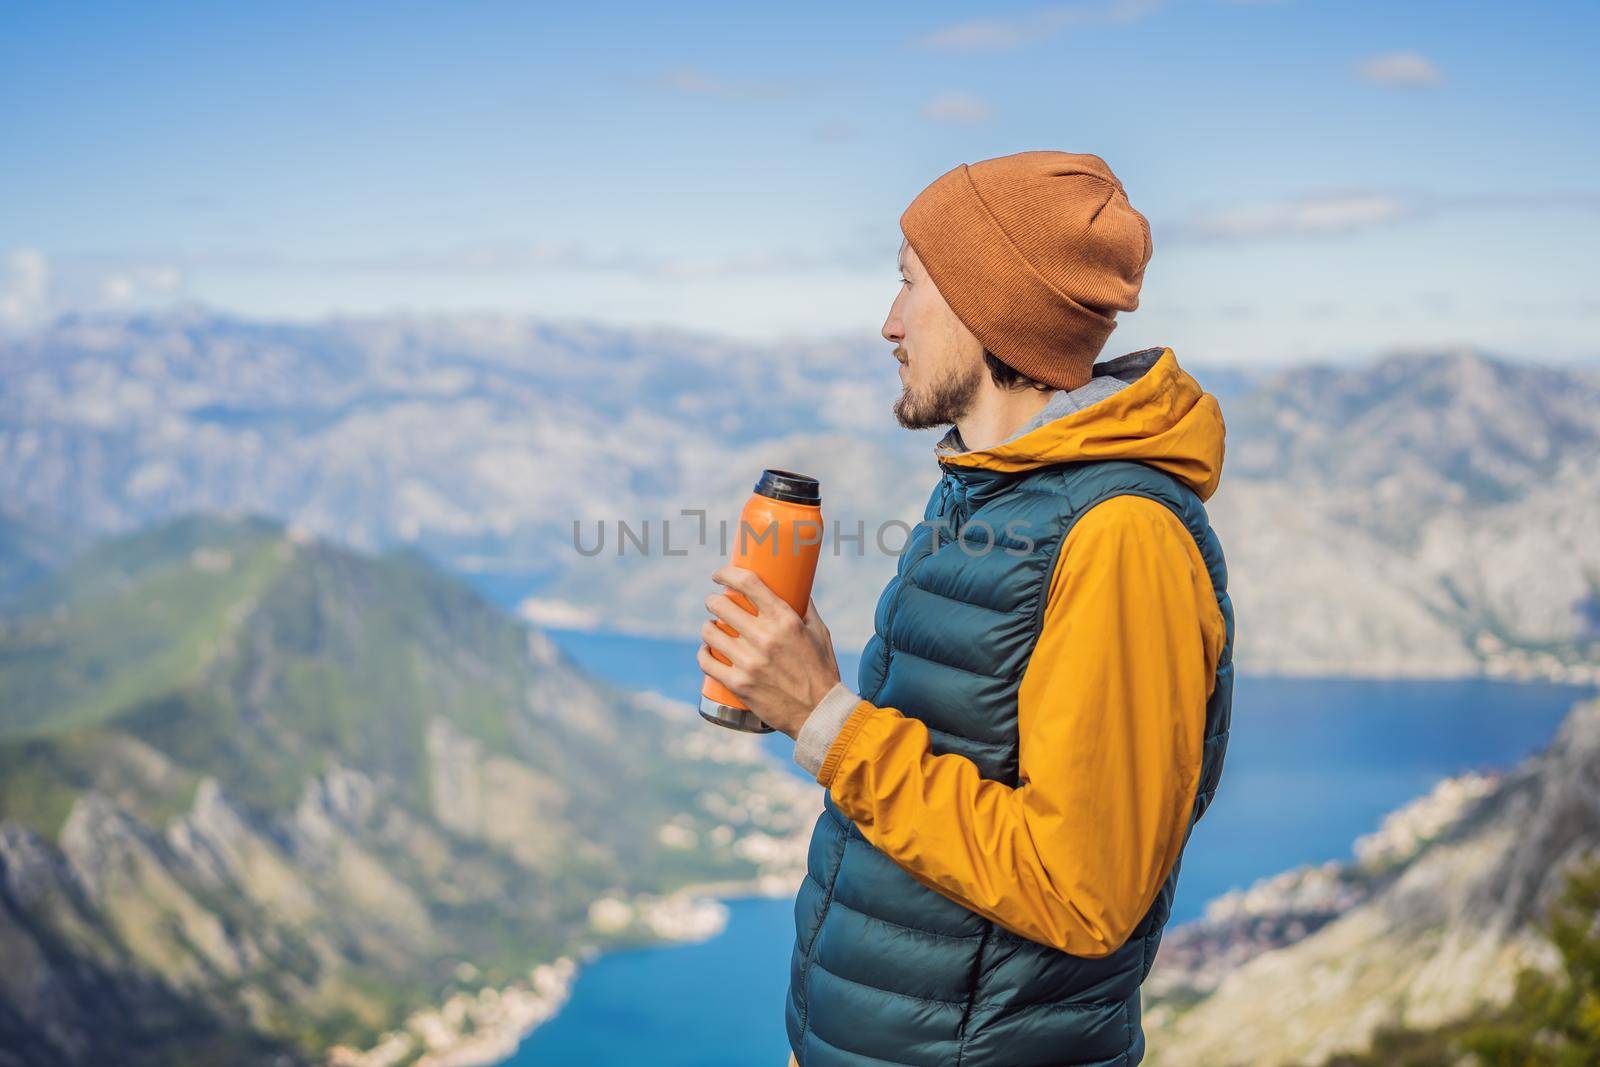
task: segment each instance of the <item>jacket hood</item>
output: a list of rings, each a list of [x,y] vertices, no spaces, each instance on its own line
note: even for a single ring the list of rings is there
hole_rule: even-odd
[[[1212,497],[1219,483],[1224,455],[1225,426],[1218,400],[1180,367],[1170,347],[1145,349],[1093,365],[1094,380],[1109,376],[1117,381],[1090,384],[1118,387],[1086,406],[1057,402],[1081,392],[1058,393],[1041,413],[1045,420],[998,445],[969,451],[959,450],[960,438],[954,426],[935,447],[936,458],[945,467],[967,467],[1009,472],[1058,463],[1114,459],[1141,461],[1181,479],[1204,501]],[[1067,409],[1065,414],[1052,418],[1052,405]]]

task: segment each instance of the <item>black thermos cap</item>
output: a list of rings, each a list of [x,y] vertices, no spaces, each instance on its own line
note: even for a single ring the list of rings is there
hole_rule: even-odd
[[[778,469],[764,469],[754,488],[755,493],[774,499],[805,505],[820,506],[820,488],[817,479],[790,471]]]

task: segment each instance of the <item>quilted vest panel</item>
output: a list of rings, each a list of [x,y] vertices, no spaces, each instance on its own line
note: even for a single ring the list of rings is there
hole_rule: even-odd
[[[1130,939],[1102,959],[1076,956],[1022,937],[916,881],[865,837],[826,795],[809,844],[808,871],[795,900],[795,934],[785,1018],[790,1045],[802,1067],[861,1067],[887,1064],[976,1067],[1133,1067],[1145,1056],[1139,996],[1171,909],[1183,853]],[[1077,519],[1101,501],[1122,494],[1144,495],[1167,506],[1181,519],[1201,550],[1226,626],[1226,638],[1207,708],[1202,769],[1184,843],[1210,803],[1220,778],[1230,725],[1234,625],[1223,554],[1197,495],[1179,480],[1143,463],[1109,460],[1000,472],[948,465],[877,604],[873,634],[863,652],[857,690],[864,698],[924,721],[935,753],[957,752],[973,760],[984,777],[1018,785],[1017,689],[1042,625],[1045,596],[1062,541]]]

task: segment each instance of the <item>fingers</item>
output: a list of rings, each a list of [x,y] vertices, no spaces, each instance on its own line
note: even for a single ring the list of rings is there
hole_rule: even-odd
[[[707,595],[704,601],[705,607],[715,615],[738,631],[751,627],[756,616],[735,601],[729,594],[719,591]]]
[[[703,673],[712,678],[742,698],[747,689],[749,678],[745,672],[718,659],[705,644],[701,644],[696,653],[697,662]]]
[[[731,662],[735,662],[742,657],[743,645],[742,639],[725,633],[715,620],[708,619],[702,624],[700,635],[705,644]]]
[[[737,632],[751,653],[769,653],[808,628],[802,618],[784,601],[769,589],[753,571],[731,565],[720,570],[713,576],[728,586],[729,592],[709,594],[704,601],[706,608],[725,624]],[[753,614],[740,605],[737,598],[742,595],[754,600],[758,610]]]
[[[722,567],[712,575],[713,580],[743,593],[755,607],[757,614],[779,614],[783,611],[793,611],[755,572],[747,568],[730,564]]]

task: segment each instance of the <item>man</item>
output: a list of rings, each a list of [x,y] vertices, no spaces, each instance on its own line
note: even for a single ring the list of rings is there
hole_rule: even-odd
[[[1201,505],[1218,487],[1225,431],[1217,401],[1178,365],[1171,348],[1148,349],[1094,364],[1121,311],[1133,311],[1152,248],[1147,224],[1103,160],[1094,155],[1034,150],[954,168],[926,188],[902,214],[901,287],[884,326],[905,385],[894,414],[906,428],[952,425],[934,449],[943,473],[880,601],[855,691],[841,682],[828,631],[812,604],[801,618],[746,568],[724,567],[713,578],[750,598],[755,616],[718,592],[706,607],[740,633],[735,639],[707,620],[698,661],[767,723],[796,739],[795,758],[826,790],[797,904],[786,1017],[792,1066],[835,1067],[890,1064],[1028,1067],[1071,1064],[1131,1067],[1145,1056],[1139,994],[1169,914],[1183,848],[1218,786],[1230,720],[1233,624],[1222,553]]]

